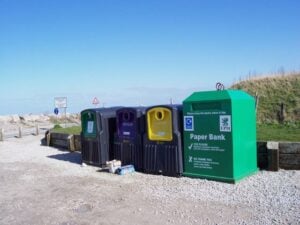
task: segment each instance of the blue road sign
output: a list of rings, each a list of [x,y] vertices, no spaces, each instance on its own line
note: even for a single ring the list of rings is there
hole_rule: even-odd
[[[55,107],[54,112],[57,116],[59,112],[59,111],[57,107],[56,109]]]

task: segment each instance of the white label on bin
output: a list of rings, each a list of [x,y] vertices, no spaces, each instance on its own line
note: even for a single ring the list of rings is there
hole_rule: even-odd
[[[231,132],[231,115],[220,115],[220,122],[219,120],[220,126],[220,131],[225,132]]]
[[[93,121],[88,121],[87,126],[87,133],[93,133],[93,129],[94,123]]]
[[[184,116],[184,131],[194,131],[194,117],[192,116]]]

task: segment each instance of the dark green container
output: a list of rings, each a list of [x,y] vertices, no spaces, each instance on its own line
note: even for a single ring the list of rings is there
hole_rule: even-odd
[[[114,134],[116,131],[116,111],[121,107],[112,107],[108,108],[88,109],[81,111],[81,120],[82,126],[81,139],[82,151],[81,149],[82,162],[93,165],[102,167],[106,166],[106,161],[114,160],[113,149],[113,144]]]
[[[184,176],[197,177],[233,183],[257,171],[256,134],[256,125],[255,102],[254,98],[245,92],[236,90],[226,90],[220,91],[196,92],[183,101],[184,126]]]

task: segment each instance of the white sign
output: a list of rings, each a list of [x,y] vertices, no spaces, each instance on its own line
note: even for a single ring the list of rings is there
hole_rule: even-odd
[[[194,117],[192,116],[184,116],[184,131],[194,131]]]
[[[223,132],[231,132],[231,116],[229,115],[220,115],[219,119],[220,117],[219,125],[220,123],[220,131]]]
[[[56,108],[67,108],[67,98],[65,97],[57,97],[55,98],[54,99],[54,103]]]
[[[87,128],[87,133],[93,133],[94,123],[93,121],[88,121]]]

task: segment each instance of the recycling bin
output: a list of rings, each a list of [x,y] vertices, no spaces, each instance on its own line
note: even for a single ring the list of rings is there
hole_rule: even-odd
[[[254,98],[245,92],[237,90],[225,90],[219,91],[196,92],[184,100],[183,104],[184,134],[184,176],[197,177],[233,183],[257,171],[256,133],[256,125],[255,102]]]
[[[81,150],[82,158],[82,162],[93,165],[102,167],[105,166],[106,162],[113,159],[113,144],[114,134],[116,130],[116,111],[121,107],[112,107],[110,108],[87,109],[81,112],[81,116],[82,130],[81,134],[82,146],[82,152]]]
[[[117,110],[116,114],[117,132],[115,133],[114,146],[114,154],[115,158],[121,161],[123,165],[127,165],[131,164],[134,165],[135,170],[139,171],[143,171],[143,154],[142,147],[143,135],[145,132],[145,108],[141,107],[137,107],[135,108],[131,107],[121,108],[121,109]]]
[[[146,110],[146,132],[144,135],[143,147],[144,155],[144,172],[149,173],[160,174],[170,176],[181,176],[183,172],[182,147],[182,105],[161,105],[151,107]]]

